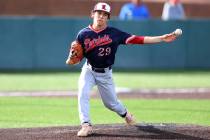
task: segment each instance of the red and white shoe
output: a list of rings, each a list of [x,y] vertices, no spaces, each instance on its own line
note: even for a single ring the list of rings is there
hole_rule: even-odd
[[[126,124],[129,125],[135,125],[136,123],[136,121],[134,117],[131,113],[127,112],[125,118]]]
[[[84,123],[83,125],[82,123],[82,128],[78,131],[77,136],[81,137],[85,137],[92,134],[92,126],[88,123]]]

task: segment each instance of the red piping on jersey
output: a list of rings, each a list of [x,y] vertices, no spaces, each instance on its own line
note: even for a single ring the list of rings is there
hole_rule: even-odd
[[[98,33],[106,29],[107,27],[108,26],[104,26],[106,27],[100,30],[96,30],[91,26],[93,25],[89,25],[89,28],[96,33]]]
[[[132,35],[131,37],[127,38],[126,43],[127,44],[144,44],[144,36],[140,36]]]

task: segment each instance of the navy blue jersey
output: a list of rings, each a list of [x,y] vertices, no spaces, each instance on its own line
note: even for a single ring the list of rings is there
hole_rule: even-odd
[[[115,55],[118,47],[120,44],[126,44],[126,41],[131,35],[125,32],[119,30],[113,27],[111,27],[107,26],[104,30],[99,31],[95,31],[91,26],[88,26],[80,31],[77,36],[76,40],[81,44],[84,49],[84,55],[87,59],[90,64],[94,67],[99,68],[103,68],[108,67],[114,64],[115,59]]]

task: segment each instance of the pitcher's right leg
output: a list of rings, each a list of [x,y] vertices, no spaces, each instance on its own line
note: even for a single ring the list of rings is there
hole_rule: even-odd
[[[95,80],[92,74],[92,71],[88,68],[86,63],[85,63],[82,69],[81,76],[80,74],[78,85],[79,92],[78,93],[78,107],[80,120],[81,124],[86,123],[92,124],[91,123],[91,122],[89,114],[89,106],[90,92],[92,88],[95,84]]]

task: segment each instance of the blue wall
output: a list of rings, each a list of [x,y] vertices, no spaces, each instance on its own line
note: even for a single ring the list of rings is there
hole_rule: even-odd
[[[74,40],[78,31],[88,25],[92,21],[88,19],[79,19],[55,17],[0,17],[0,70],[9,69],[15,70],[22,69],[56,69],[60,70],[69,68],[65,65],[65,61],[68,54],[69,46],[70,42]],[[140,35],[159,35],[170,32],[177,28],[183,28],[183,36],[172,43],[167,44],[165,43],[155,44],[140,46],[136,45],[130,46],[120,46],[116,58],[115,67],[119,68],[140,69],[138,68],[149,69],[153,68],[158,69],[174,69],[197,68],[201,69],[204,68],[210,68],[210,47],[209,43],[210,39],[210,20],[199,20],[177,21],[168,21],[166,22],[158,20],[134,21],[122,21],[112,20],[109,24],[129,33]],[[81,68],[80,64],[73,68]]]

